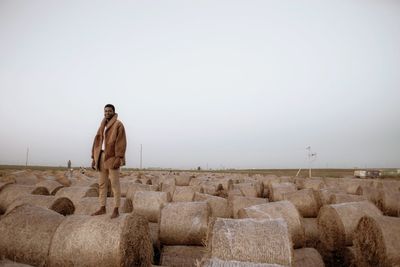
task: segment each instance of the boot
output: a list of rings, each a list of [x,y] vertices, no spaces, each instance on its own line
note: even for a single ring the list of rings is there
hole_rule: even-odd
[[[110,218],[112,219],[118,217],[119,216],[119,212],[118,207],[115,207],[113,212]]]
[[[92,214],[91,215],[91,216],[95,216],[105,214],[106,212],[106,208],[105,206],[101,206],[99,210]]]

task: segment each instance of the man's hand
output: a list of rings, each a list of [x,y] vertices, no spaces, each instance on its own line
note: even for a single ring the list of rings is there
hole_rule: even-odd
[[[116,157],[114,161],[113,168],[114,169],[118,169],[120,167],[121,163],[121,159],[118,157]]]
[[[92,159],[92,161],[91,166],[93,170],[97,169],[95,167],[96,164],[94,159]]]

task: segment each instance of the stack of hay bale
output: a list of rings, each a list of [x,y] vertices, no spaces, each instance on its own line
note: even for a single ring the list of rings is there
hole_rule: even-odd
[[[0,219],[0,255],[18,262],[38,266],[146,266],[150,266],[152,253],[147,221],[140,215],[134,213],[124,214],[117,218],[112,220],[105,216],[94,216],[72,215],[65,217],[51,210],[26,204],[14,208]]]
[[[0,207],[5,213],[0,220],[0,234],[9,232],[0,247],[0,254],[19,262],[40,266],[45,259],[45,265],[95,265],[95,251],[112,250],[114,254],[104,252],[101,259],[111,265],[150,263],[166,266],[326,266],[394,266],[399,263],[398,251],[399,223],[400,183],[396,181],[378,181],[370,179],[330,178],[302,178],[280,177],[273,175],[259,175],[168,172],[131,172],[121,176],[121,188],[124,196],[121,202],[121,218],[111,221],[107,215],[92,217],[86,216],[98,208],[98,190],[91,175],[76,177],[73,186],[60,185],[44,175],[35,172],[35,177],[43,177],[31,185],[0,183]],[[31,246],[36,245],[34,236],[28,238],[27,245],[20,252],[16,251],[11,237],[18,229],[11,230],[11,221],[16,219],[17,213],[19,217],[30,216],[34,221],[32,225],[45,240],[52,239],[50,246],[44,241],[41,249],[49,251],[46,257],[44,252],[37,252],[40,257],[32,256]],[[125,252],[119,252],[118,243],[144,247],[146,251],[138,249],[124,263]],[[128,228],[144,232],[139,238],[122,236],[127,222],[133,220]],[[46,223],[49,227],[45,230],[35,224],[35,220],[51,211]],[[97,243],[105,237],[110,242],[105,242],[104,247],[84,248],[89,243]],[[31,203],[46,209],[45,213],[37,208],[26,208],[26,203]],[[113,198],[107,198],[107,210],[112,210]],[[95,227],[90,237],[84,236],[90,227]],[[32,195],[36,188],[39,193],[49,195]],[[70,216],[64,217],[48,209]],[[34,211],[42,215],[33,215]],[[131,216],[137,219],[126,219]]]

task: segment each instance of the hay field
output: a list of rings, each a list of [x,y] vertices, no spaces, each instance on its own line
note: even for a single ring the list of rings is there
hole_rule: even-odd
[[[89,216],[98,206],[98,194],[97,173],[88,169],[84,174],[75,169],[71,174],[62,168],[33,167],[29,169],[13,166],[1,166],[0,171],[0,258],[0,266],[244,266],[400,266],[400,179],[372,179],[352,178],[353,170],[313,169],[314,178],[305,178],[309,172],[302,171],[299,177],[294,177],[298,170],[255,170],[225,171],[140,170],[123,169],[120,176],[122,197],[119,218],[110,219],[114,201],[112,197],[107,198],[107,215]]]

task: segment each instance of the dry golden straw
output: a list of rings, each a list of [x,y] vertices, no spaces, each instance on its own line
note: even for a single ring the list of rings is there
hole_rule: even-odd
[[[169,245],[202,245],[206,235],[209,217],[211,212],[210,208],[206,202],[173,202],[167,204],[161,209],[160,226],[160,242]]]
[[[36,266],[43,266],[48,264],[48,255],[52,239],[58,227],[65,219],[65,217],[55,212],[45,208],[28,205],[21,205],[8,212],[9,213],[0,219],[0,254],[7,258],[12,259],[18,262],[25,263]]]
[[[266,263],[279,264],[287,266],[291,266],[293,262],[293,252],[291,239],[286,222],[282,219],[266,219],[262,220],[246,219],[236,219],[214,218],[210,224],[208,229],[207,242],[208,258],[217,258],[226,261],[240,261],[256,263]]]
[[[284,200],[285,201],[272,202],[264,204],[257,205],[245,208],[240,210],[238,214],[240,218],[267,219],[274,219],[281,218],[286,221],[292,238],[293,244],[295,248],[299,248],[304,246],[305,237],[304,233],[304,229],[302,225],[301,216],[295,206],[291,202]]]
[[[49,266],[140,266],[147,267],[151,265],[152,255],[152,244],[150,238],[148,222],[143,216],[133,213],[128,214],[120,214],[118,218],[110,219],[108,215],[95,216],[77,215],[68,216],[59,226],[53,237],[49,254]]]
[[[395,266],[400,266],[400,218],[384,216],[364,216],[360,220],[354,235],[354,245],[356,252],[357,261],[360,266],[380,266],[384,267]]]

